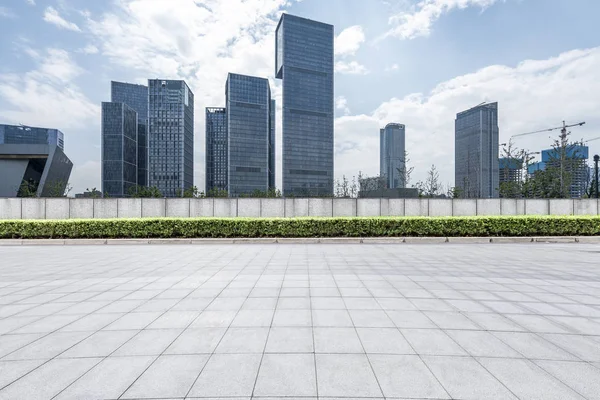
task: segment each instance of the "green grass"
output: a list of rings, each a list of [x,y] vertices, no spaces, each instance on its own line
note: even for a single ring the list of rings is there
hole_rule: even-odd
[[[23,239],[42,238],[250,238],[273,237],[304,238],[321,237],[488,237],[509,236],[513,237],[526,236],[593,236],[600,235],[600,217],[574,216],[544,216],[540,217],[526,216],[505,217],[387,217],[365,218],[164,218],[129,219],[47,220],[0,220],[0,239],[15,238]]]

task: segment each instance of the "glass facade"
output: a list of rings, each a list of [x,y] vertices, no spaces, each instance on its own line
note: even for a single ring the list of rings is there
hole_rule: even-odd
[[[283,80],[283,129],[282,134],[283,146],[283,194],[300,196],[305,195],[329,196],[333,194],[334,166],[334,26],[286,14],[283,14],[276,31],[276,77]]]
[[[276,181],[275,183],[276,175],[276,101],[272,99],[270,103],[270,125],[269,148],[269,189],[276,190]]]
[[[228,148],[228,187],[229,195],[233,197],[251,193],[256,190],[267,191],[269,187],[270,170],[269,165],[271,129],[271,101],[270,86],[267,79],[230,73],[226,85],[226,101]]]
[[[455,185],[460,191],[464,197],[473,198],[497,198],[499,187],[499,138],[498,115],[498,103],[491,103],[478,106],[457,114],[455,122]]]
[[[0,144],[45,144],[58,146],[60,149],[64,150],[64,135],[60,130],[35,127],[30,127],[21,125],[17,126],[13,125],[4,125],[0,124]]]
[[[148,139],[148,185],[157,187],[165,197],[175,197],[181,192],[193,186],[194,150],[194,95],[183,80],[165,80],[157,79],[148,81],[148,88],[149,98],[147,135]]]
[[[406,187],[404,171],[405,167],[405,125],[392,123],[387,125],[385,128],[380,130],[380,176],[385,178],[387,188],[393,189]]]
[[[123,103],[103,102],[102,107],[101,125],[102,139],[102,192],[107,194],[111,197],[127,197],[132,189],[137,185],[137,152],[138,116],[135,110]]]
[[[205,190],[207,194],[213,189],[227,190],[227,158],[228,154],[227,147],[227,116],[225,108],[206,108],[206,138],[205,142],[206,176]]]
[[[147,185],[148,168],[147,167],[147,134],[146,134],[148,122],[148,87],[143,85],[134,84],[111,81],[111,102],[124,103],[136,111],[138,115],[138,137],[137,141],[138,151],[138,158],[137,162],[138,168],[138,185],[143,186]]]

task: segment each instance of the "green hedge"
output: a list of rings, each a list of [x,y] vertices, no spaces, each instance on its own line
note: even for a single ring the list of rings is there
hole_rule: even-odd
[[[440,218],[418,217],[340,218],[256,219],[196,218],[177,219],[173,218],[138,219],[46,220],[0,220],[0,238],[163,238],[240,238],[285,237],[306,238],[317,237],[445,237],[470,236],[474,237],[521,236],[589,236],[600,235],[600,217],[448,217]]]

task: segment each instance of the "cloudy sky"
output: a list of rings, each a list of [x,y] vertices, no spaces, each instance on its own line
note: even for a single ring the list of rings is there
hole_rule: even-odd
[[[413,181],[423,179],[432,163],[438,167],[444,184],[454,184],[454,119],[457,112],[486,101],[499,101],[501,143],[515,134],[586,120],[586,126],[572,130],[575,139],[600,137],[600,37],[597,26],[600,4],[598,0],[6,0],[0,1],[0,122],[57,128],[65,132],[66,152],[75,164],[71,180],[75,193],[100,185],[100,102],[110,100],[110,80],[143,83],[149,78],[185,79],[195,94],[195,182],[204,188],[204,107],[224,105],[224,85],[228,71],[270,78],[274,98],[281,99],[281,83],[274,79],[274,31],[280,14],[285,12],[333,24],[336,30],[336,73],[335,176],[378,173],[379,128],[390,122],[407,124],[407,147],[414,170]],[[548,133],[519,138],[517,145],[535,151],[551,146]],[[590,143],[591,152],[600,153],[600,140]],[[280,186],[281,154],[279,150],[278,182]]]

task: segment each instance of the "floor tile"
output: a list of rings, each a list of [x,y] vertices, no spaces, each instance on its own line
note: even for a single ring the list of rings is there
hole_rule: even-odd
[[[317,354],[316,357],[318,390],[319,396],[330,397],[383,397],[382,393],[366,355],[354,354],[339,354],[335,355],[321,354]]]
[[[311,310],[276,310],[272,325],[273,326],[283,327],[304,326],[311,326],[312,321],[311,314]]]
[[[129,330],[130,331],[100,331],[95,333],[63,353],[58,356],[61,358],[95,357],[104,357],[108,356],[133,337],[138,332]]]
[[[402,333],[411,346],[413,347],[417,354],[426,355],[442,356],[443,355],[455,355],[459,356],[468,354],[442,330],[428,329],[400,329]]]
[[[189,393],[189,397],[228,397],[251,396],[257,375],[261,358],[261,354],[215,354],[210,359]]]
[[[263,353],[269,332],[269,328],[230,328],[225,334],[215,351],[217,353]]]
[[[527,358],[545,360],[577,360],[575,356],[570,354],[537,335],[532,333],[495,332],[494,335]]]
[[[153,355],[157,356],[163,353],[168,346],[181,334],[182,330],[178,329],[165,329],[161,330],[146,330],[140,332],[117,350],[114,354],[116,356],[149,356]]]
[[[316,396],[315,360],[313,354],[265,354],[261,364],[259,373],[254,392],[254,396],[264,397],[265,396]]]
[[[270,331],[268,338],[266,349],[266,353],[310,353],[314,351],[313,342],[313,332],[312,328],[308,328],[296,327],[292,328],[278,327],[273,327]]]
[[[413,349],[397,328],[357,328],[358,335],[366,353],[383,354],[414,354]]]
[[[347,310],[313,310],[312,312],[313,326],[318,327],[352,327],[353,323]]]
[[[364,351],[358,336],[354,328],[314,328],[315,353],[364,353]]]
[[[479,357],[491,357],[514,358],[522,358],[523,356],[489,332],[483,331],[467,331],[456,330],[452,331],[447,331],[447,334],[472,356]]]
[[[600,400],[600,369],[591,365],[584,363],[580,363],[553,361],[535,361],[536,364],[559,380],[564,384],[568,386],[589,400]]]
[[[165,350],[165,354],[210,354],[214,351],[226,332],[226,328],[200,328],[196,329],[187,329]]]

